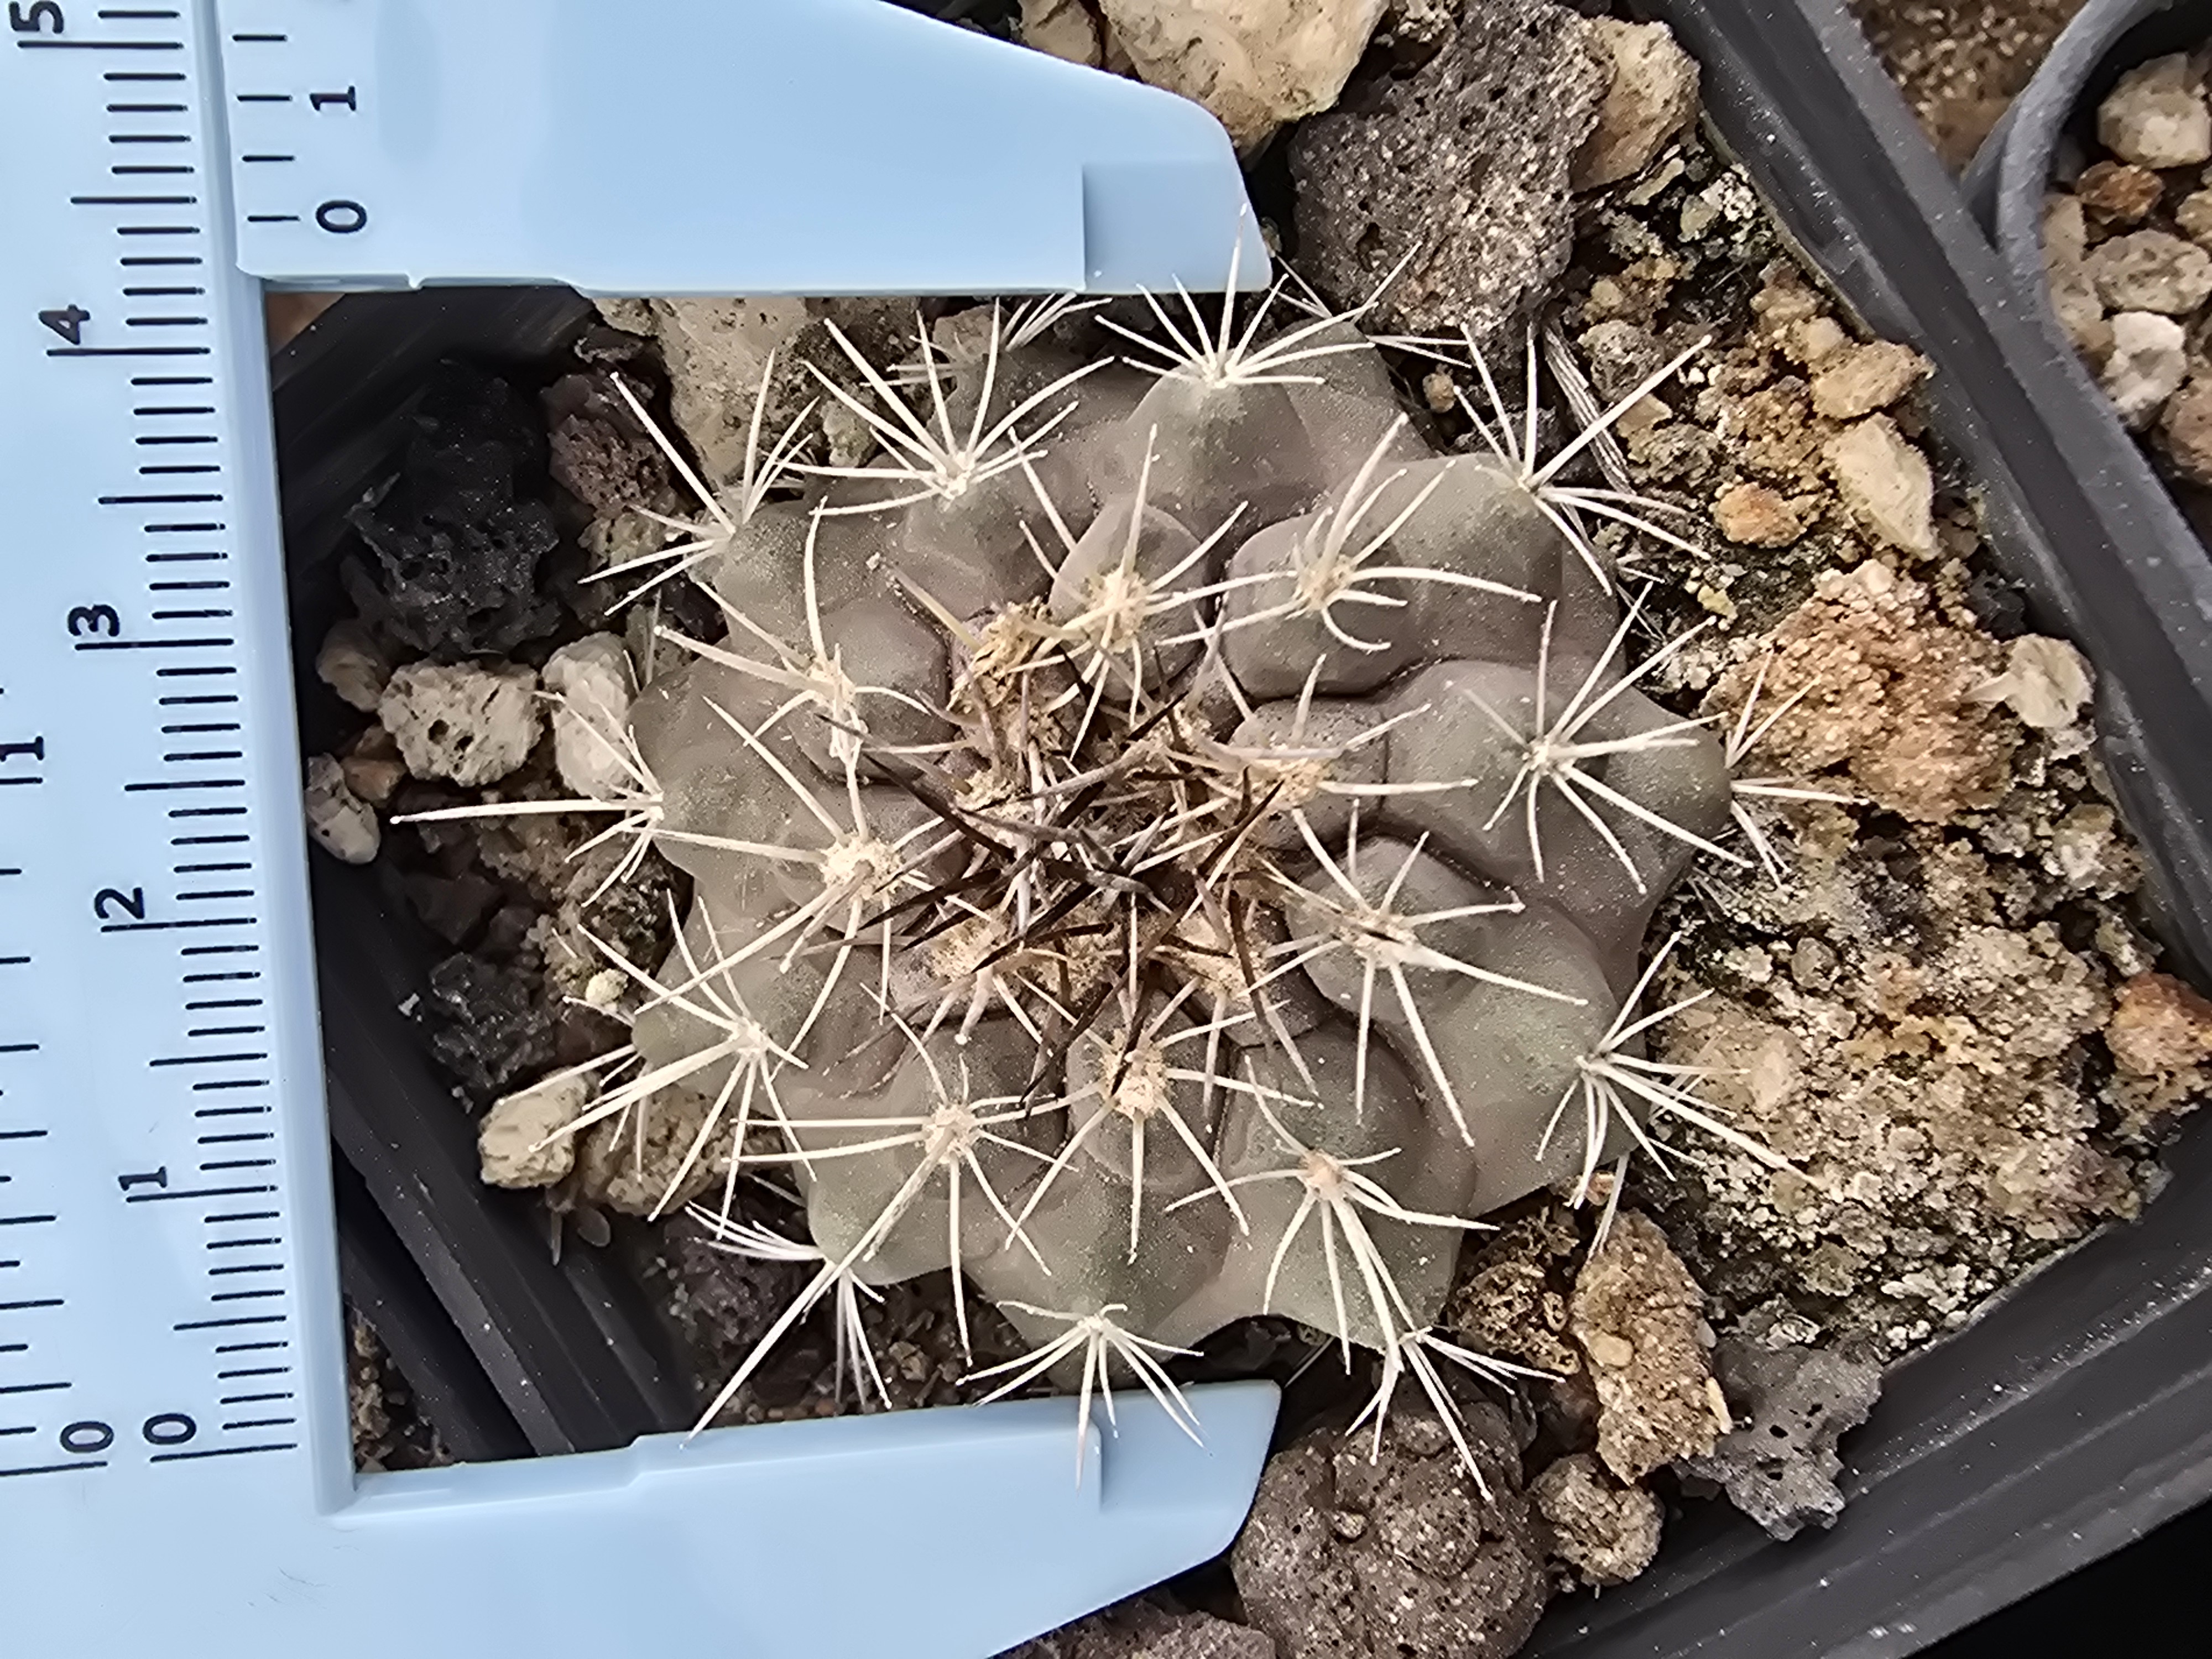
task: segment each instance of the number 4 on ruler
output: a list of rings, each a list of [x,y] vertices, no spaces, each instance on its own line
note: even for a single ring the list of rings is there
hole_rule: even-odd
[[[46,327],[72,345],[81,345],[82,325],[90,320],[92,313],[72,302],[64,307],[40,311],[38,319]]]

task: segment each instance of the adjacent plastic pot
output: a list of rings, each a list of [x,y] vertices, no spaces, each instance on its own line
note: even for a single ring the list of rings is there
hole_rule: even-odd
[[[2057,358],[2046,416],[2077,434],[2085,463],[2097,467],[2107,490],[2132,498],[2133,524],[2144,555],[2202,579],[2208,556],[2202,530],[2191,523],[2070,346],[2051,306],[2045,275],[2043,208],[2054,175],[2070,175],[2095,154],[2094,125],[2097,107],[2123,74],[2154,56],[2200,49],[2212,36],[2212,4],[2206,0],[2091,0],[2060,36],[2043,65],[1978,154],[1964,183],[1970,204],[1996,244],[2024,304]]]
[[[1811,261],[1876,332],[1911,341],[1936,362],[1929,412],[1975,491],[1998,558],[2030,593],[2038,627],[2076,640],[2099,666],[2102,753],[2158,873],[2168,933],[2190,963],[2212,960],[2212,568],[2100,405],[2047,317],[2008,276],[1840,5],[1808,0],[1637,0],[1701,60],[1711,125],[1751,172]],[[2084,1564],[2212,1493],[2212,1136],[2197,1132],[2173,1150],[2172,1184],[2140,1224],[2108,1232],[2049,1267],[1964,1332],[1898,1367],[1871,1423],[1845,1442],[1850,1504],[1835,1528],[1778,1546],[1717,1503],[1674,1521],[1658,1564],[1623,1589],[1559,1604],[1529,1650],[1579,1659],[1784,1659],[1907,1654]],[[471,1128],[401,1009],[442,951],[376,876],[318,860],[315,896],[347,1277],[457,1451],[483,1457],[612,1445],[683,1418],[688,1393],[636,1289],[589,1249],[551,1265],[521,1199],[478,1185]],[[457,290],[344,301],[279,357],[277,402],[305,731],[311,748],[336,737],[337,714],[306,660],[338,608],[332,567],[343,508],[390,464],[406,398],[441,355],[542,365],[582,325],[586,307],[561,291]]]
[[[2092,0],[2059,37],[2045,62],[1977,155],[1964,183],[1971,207],[1993,237],[2025,305],[2059,360],[2051,392],[2064,398],[2045,410],[2054,422],[2074,430],[2109,490],[2134,497],[2133,523],[2147,554],[2202,577],[2208,558],[2203,538],[2154,470],[2068,342],[2048,297],[2042,228],[2044,204],[2054,174],[2077,170],[2094,152],[2095,109],[2124,72],[2155,56],[2201,48],[2212,35],[2212,4],[2204,0]]]

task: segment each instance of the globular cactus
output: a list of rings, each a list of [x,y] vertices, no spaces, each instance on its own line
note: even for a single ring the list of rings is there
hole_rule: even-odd
[[[1438,457],[1414,431],[1355,315],[1237,331],[1156,311],[1159,333],[1122,330],[1140,362],[1075,349],[1099,325],[1065,306],[994,320],[980,347],[893,370],[850,353],[866,393],[823,385],[881,437],[884,457],[863,469],[799,468],[800,499],[772,500],[757,475],[690,526],[675,557],[720,599],[730,628],[647,685],[617,738],[629,781],[601,806],[694,878],[692,907],[666,962],[634,964],[634,1049],[597,1064],[608,1081],[587,1118],[677,1114],[688,1153],[665,1203],[757,1170],[796,1185],[822,1271],[770,1340],[827,1294],[945,1269],[991,1300],[1052,1359],[1076,1352],[1133,1370],[1241,1316],[1271,1311],[1384,1352],[1387,1389],[1408,1368],[1435,1392],[1432,1355],[1482,1364],[1431,1336],[1464,1231],[1487,1211],[1640,1141],[1653,1115],[1696,1115],[1685,1080],[1637,1067],[1638,950],[1657,900],[1730,817],[1722,741],[1641,695],[1617,579],[1583,526],[1636,503],[1565,484],[1494,397],[1486,453]]]

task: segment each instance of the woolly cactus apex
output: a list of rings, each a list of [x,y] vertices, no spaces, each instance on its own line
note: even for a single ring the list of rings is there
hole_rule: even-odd
[[[1345,317],[1238,332],[1154,307],[1162,337],[1108,323],[1159,362],[1093,372],[1072,344],[1095,325],[1065,306],[1048,316],[951,329],[898,375],[854,356],[875,400],[831,389],[882,438],[884,459],[817,479],[802,503],[757,503],[695,573],[723,599],[731,628],[640,696],[629,728],[641,781],[624,821],[696,878],[694,907],[669,961],[636,972],[635,1073],[608,1083],[599,1115],[686,1097],[703,1169],[756,1170],[798,1188],[823,1271],[772,1337],[823,1297],[943,1268],[998,1304],[1047,1356],[1165,1354],[1240,1316],[1273,1310],[1385,1353],[1388,1372],[1434,1381],[1430,1336],[1462,1233],[1494,1206],[1638,1143],[1654,1112],[1700,1119],[1680,1078],[1637,1092],[1638,949],[1654,905],[1730,818],[1722,743],[1643,696],[1620,605],[1577,513],[1623,516],[1634,504],[1553,484],[1499,414],[1488,456],[1435,457],[1401,413],[1378,356]],[[1628,1083],[1607,1111],[1562,1116],[1595,1058]]]

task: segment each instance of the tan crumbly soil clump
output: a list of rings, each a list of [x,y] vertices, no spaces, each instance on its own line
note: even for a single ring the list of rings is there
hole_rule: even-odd
[[[1543,1523],[1548,1556],[1577,1583],[1599,1588],[1626,1582],[1641,1574],[1655,1557],[1661,1540],[1662,1513],[1659,1500],[1644,1488],[1611,1480],[1595,1455],[1579,1453],[1552,1462],[1530,1485],[1529,1498]]]
[[[1709,1399],[1709,1371],[1698,1336],[1705,1297],[1658,1226],[1638,1212],[1624,1212],[1616,1218],[1607,1238],[1591,1251],[1576,1281],[1571,1313],[1571,1330],[1588,1363],[1599,1404],[1596,1454],[1614,1477],[1631,1483],[1680,1458],[1711,1451],[1717,1427]]]
[[[1690,965],[1668,994],[1716,994],[1667,1024],[1661,1058],[1706,1069],[1705,1092],[1741,1128],[1792,1162],[1778,1173],[1730,1152],[1684,1171],[1663,1212],[1702,1281],[1729,1309],[1741,1312],[1777,1293],[1823,1328],[1876,1336],[1892,1353],[1956,1323],[2035,1260],[2106,1220],[2134,1215],[2154,1176],[2146,1135],[2205,1084],[2206,1006],[2177,982],[2144,971],[2153,953],[2127,908],[2142,866],[2108,801],[2081,727],[2039,732],[1975,695],[2004,659],[1908,577],[1830,580],[1779,632],[1767,695],[1816,688],[1774,727],[1772,752],[1791,774],[1865,801],[1796,806],[1788,874],[1780,884],[1715,877],[1679,909],[1691,935]],[[1723,675],[1708,702],[1724,708],[1748,691],[1748,664]]]
[[[355,1468],[362,1473],[374,1473],[446,1466],[454,1461],[421,1410],[412,1389],[369,1322],[349,1306],[346,1311],[349,1403]]]
[[[1444,1317],[1455,1339],[1473,1350],[1557,1375],[1570,1375],[1582,1370],[1578,1353],[1567,1334],[1575,1268],[1584,1250],[1582,1231],[1564,1206],[1547,1201],[1505,1223],[1496,1234],[1482,1236],[1463,1253],[1460,1274]]]
[[[2186,1109],[2212,1087],[2212,1004],[2181,981],[2154,971],[2137,975],[2119,984],[2104,1038],[2116,1065],[2110,1088],[2123,1110],[2122,1131],[2133,1137],[2154,1133],[2172,1114]]]
[[[2006,659],[2002,646],[1978,628],[1949,625],[1936,616],[1925,587],[1871,560],[1849,573],[1823,574],[1808,600],[1768,637],[1771,654],[1738,665],[1723,677],[1709,702],[1718,709],[1740,709],[1764,669],[1767,711],[1796,696],[1764,740],[1761,767],[1804,777],[1842,769],[1855,792],[1915,823],[1943,823],[1967,808],[1996,805],[2010,785],[2009,761],[2021,739],[2021,725],[1978,694],[1999,678]]]

